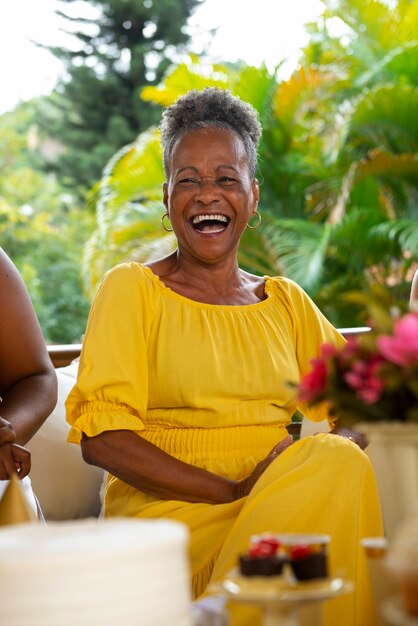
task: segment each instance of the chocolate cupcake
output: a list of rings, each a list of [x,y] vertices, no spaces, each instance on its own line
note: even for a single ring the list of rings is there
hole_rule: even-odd
[[[280,543],[274,535],[268,534],[253,538],[252,544],[247,553],[239,557],[239,568],[242,575],[247,577],[256,576],[261,576],[268,577],[281,575],[284,564],[287,560],[280,552]]]
[[[316,550],[309,546],[301,545],[292,547],[290,554],[290,564],[296,579],[302,581],[327,578],[328,572],[327,554],[323,548]]]
[[[257,556],[241,555],[239,561],[241,574],[248,577],[255,576],[265,576],[265,577],[281,575],[285,559],[282,557],[274,555],[270,556]]]

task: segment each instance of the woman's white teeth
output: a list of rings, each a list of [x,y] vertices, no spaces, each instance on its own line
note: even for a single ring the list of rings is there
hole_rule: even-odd
[[[194,217],[192,221],[193,225],[199,224],[201,222],[207,220],[214,220],[223,222],[227,223],[228,220],[226,216],[218,214],[208,214],[204,215],[199,215]]]

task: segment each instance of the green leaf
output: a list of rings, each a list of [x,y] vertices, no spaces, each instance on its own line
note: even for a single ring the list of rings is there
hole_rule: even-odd
[[[338,150],[340,158],[344,156],[343,152],[349,142],[358,146],[378,147],[399,153],[415,152],[418,141],[418,117],[415,113],[418,109],[418,89],[409,85],[387,84],[377,86],[364,92],[352,103],[345,122],[341,127],[340,145]]]
[[[165,78],[163,83],[156,87],[146,87],[141,90],[141,100],[148,101],[165,107],[172,104],[177,100],[179,96],[183,95],[192,89],[200,90],[210,86],[215,86],[223,88],[228,88],[228,77],[226,68],[219,66],[212,66],[203,63],[195,56],[190,56],[188,63],[184,63],[172,68]]]
[[[279,219],[274,221],[265,228],[264,238],[276,265],[281,267],[286,275],[296,281],[304,288],[311,292],[315,292],[318,288],[324,271],[324,263],[331,232],[329,225],[311,223],[303,220]]]

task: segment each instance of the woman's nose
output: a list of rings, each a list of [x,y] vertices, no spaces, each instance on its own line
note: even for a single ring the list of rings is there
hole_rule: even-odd
[[[204,177],[199,180],[199,183],[197,187],[196,196],[199,200],[206,203],[210,203],[219,196],[219,190],[216,178],[208,177]]]

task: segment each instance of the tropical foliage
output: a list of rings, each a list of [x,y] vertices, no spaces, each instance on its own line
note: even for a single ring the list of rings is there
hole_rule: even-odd
[[[73,37],[73,45],[62,48],[55,47],[51,51],[65,63],[66,75],[51,96],[32,101],[0,117],[0,244],[11,257],[24,278],[47,341],[62,343],[78,342],[84,332],[89,306],[81,283],[80,268],[81,251],[92,230],[94,215],[84,209],[85,192],[98,178],[111,155],[159,117],[159,107],[141,100],[138,94],[143,86],[157,83],[174,57],[186,49],[190,34],[182,27],[200,0],[161,0],[155,2],[128,0],[62,0],[60,16]],[[85,9],[90,9],[90,17],[82,19]]]
[[[80,259],[82,247],[93,226],[93,217],[74,204],[74,198],[64,191],[57,181],[41,171],[39,164],[39,154],[33,150],[37,140],[34,134],[34,123],[38,102],[21,105],[13,112],[0,117],[0,245],[11,258],[19,270],[27,286],[41,325],[46,340],[50,342],[67,343],[80,339],[84,331],[89,303],[83,292],[80,276]]]
[[[184,51],[190,36],[183,27],[200,0],[157,0],[159,2],[130,0],[60,0],[58,14],[63,22],[63,29],[72,34],[73,46],[48,48],[65,64],[66,74],[56,89],[53,105],[40,112],[38,121],[48,133],[53,134],[67,149],[51,164],[61,181],[74,191],[80,191],[83,199],[86,191],[100,176],[104,166],[115,151],[133,139],[158,118],[158,107],[140,100],[139,93],[143,86],[158,83],[174,56]]]
[[[158,86],[142,89],[142,100],[164,107],[190,89],[213,85],[224,87],[256,106],[264,129],[260,152],[261,208],[264,226],[259,230],[245,232],[241,246],[241,264],[255,273],[286,274],[303,286],[334,323],[341,326],[362,324],[361,308],[343,301],[346,291],[368,291],[374,283],[384,284],[391,290],[394,301],[407,301],[410,277],[418,261],[418,208],[418,42],[416,31],[418,3],[407,0],[387,3],[382,0],[325,0],[322,19],[308,26],[311,37],[301,56],[299,66],[290,77],[282,78],[279,66],[274,73],[262,67],[211,65],[192,57],[189,62],[171,68]],[[114,155],[91,195],[90,202],[97,212],[97,228],[86,249],[84,260],[84,278],[87,289],[92,292],[103,271],[118,261],[129,259],[145,260],[163,255],[175,246],[174,238],[162,230],[160,220],[162,212],[161,185],[163,178],[157,128],[151,128]]]

